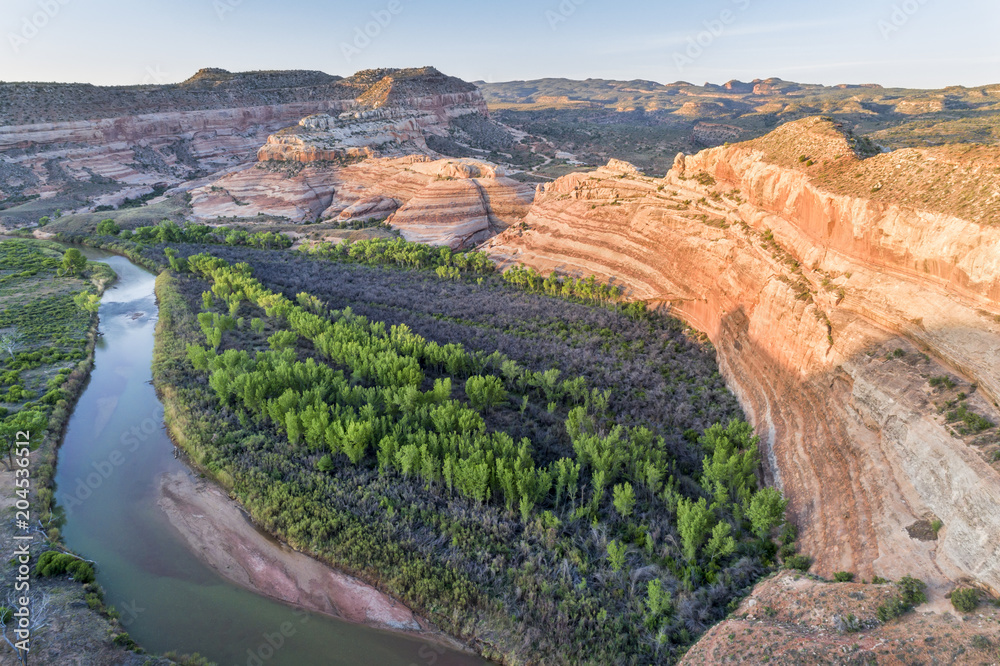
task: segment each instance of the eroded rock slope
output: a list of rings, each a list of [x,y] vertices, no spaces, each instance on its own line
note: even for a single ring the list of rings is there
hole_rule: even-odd
[[[997,213],[999,151],[987,148],[910,150],[871,156],[866,146],[830,122],[815,117],[787,125],[765,138],[679,158],[664,180],[647,178],[626,163],[614,162],[593,173],[571,174],[540,190],[523,226],[509,229],[484,247],[497,260],[574,274],[595,274],[624,284],[632,297],[661,304],[709,335],[717,348],[722,371],[763,438],[769,476],[790,498],[790,515],[801,528],[801,548],[816,558],[815,572],[853,571],[860,577],[916,575],[928,581],[937,595],[966,578],[1000,591],[1000,484],[996,406],[1000,396],[1000,218]],[[941,520],[938,534],[926,528]]]
[[[346,79],[315,72],[256,72],[236,74],[214,69],[203,70],[183,84],[108,88],[79,85],[37,84],[0,84],[5,103],[0,104],[0,222],[15,226],[37,223],[33,208],[18,214],[17,204],[36,198],[56,201],[64,212],[86,212],[118,207],[127,202],[159,193],[169,196],[195,190],[195,216],[204,220],[218,213],[241,218],[261,213],[295,221],[314,221],[335,200],[325,181],[336,182],[335,168],[371,158],[425,154],[435,158],[443,156],[427,148],[428,135],[452,142],[458,134],[474,140],[454,127],[454,121],[474,117],[473,125],[503,133],[503,129],[490,121],[485,103],[477,87],[429,68],[402,70],[366,70]],[[307,163],[314,168],[303,175],[280,169],[253,170],[257,163]],[[239,191],[244,195],[224,205],[227,190]],[[233,182],[216,183],[230,174],[237,174]],[[395,211],[386,202],[378,213]],[[258,176],[256,190],[248,185]]]

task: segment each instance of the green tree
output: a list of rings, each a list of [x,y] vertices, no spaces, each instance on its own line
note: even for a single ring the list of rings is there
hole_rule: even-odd
[[[730,523],[725,521],[720,521],[713,529],[711,538],[706,547],[706,552],[713,561],[721,560],[735,552],[737,546],[735,540],[731,535],[732,531],[732,527]]]
[[[921,580],[908,576],[904,576],[897,584],[902,598],[905,603],[911,606],[917,606],[927,602],[926,589],[926,584]]]
[[[580,469],[579,463],[574,463],[570,458],[563,458],[555,462],[556,470],[556,505],[560,506],[563,496],[574,499],[578,488]]]
[[[616,484],[613,489],[613,503],[616,510],[621,517],[627,519],[632,515],[636,501],[633,487],[630,483],[626,482],[622,484]]]
[[[746,504],[756,486],[756,478],[755,473],[760,463],[758,441],[749,425],[740,421],[733,421],[725,428],[718,424],[708,429],[700,442],[709,452],[704,461],[701,483],[706,491],[713,494],[715,505],[721,507]]]
[[[787,507],[787,502],[778,490],[771,488],[764,488],[753,495],[747,510],[747,517],[750,519],[753,533],[761,538],[766,538],[772,529],[780,525],[784,520],[784,513]]]
[[[74,296],[74,303],[80,308],[89,312],[98,312],[100,305],[101,297],[96,294],[92,294],[87,291],[83,291]]]
[[[951,595],[951,601],[955,609],[964,613],[971,613],[976,609],[980,601],[979,591],[972,588],[965,588],[953,591]]]
[[[678,504],[678,530],[681,537],[683,550],[686,558],[693,563],[696,559],[698,552],[711,532],[712,512],[708,507],[705,498],[702,498],[696,503],[688,499],[682,499]]]
[[[501,380],[495,376],[473,376],[466,381],[466,393],[471,404],[477,409],[487,411],[507,401],[507,392]]]
[[[106,235],[117,236],[121,231],[121,229],[117,223],[112,219],[106,219],[98,223],[96,231],[98,235]]]
[[[292,331],[279,331],[268,338],[268,342],[271,348],[276,351],[281,351],[287,349],[293,349],[298,340],[299,336]]]
[[[86,268],[87,260],[78,248],[70,248],[64,254],[61,266],[58,273],[63,276],[80,276]]]
[[[646,622],[647,628],[652,629],[659,625],[662,620],[669,615],[672,609],[672,596],[669,591],[664,590],[661,579],[655,579],[648,582],[646,605],[647,609],[646,618]]]
[[[368,448],[373,442],[374,429],[370,422],[355,421],[349,424],[341,444],[343,450],[353,464],[357,464],[363,459],[367,452]],[[431,457],[428,455],[422,455],[422,461],[425,462]],[[429,481],[435,480],[433,479],[426,479]]]
[[[167,248],[163,251],[168,260],[171,270],[178,272],[186,272],[187,268],[187,261],[183,258],[179,258],[177,250],[173,248]]]
[[[621,571],[625,564],[626,558],[627,546],[618,542],[617,540],[610,541],[607,547],[608,557],[612,570],[616,572]]]

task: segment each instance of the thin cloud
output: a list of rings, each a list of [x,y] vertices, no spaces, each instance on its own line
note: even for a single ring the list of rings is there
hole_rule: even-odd
[[[671,32],[634,38],[607,45],[598,51],[602,55],[628,55],[640,53],[671,51],[689,44],[688,40],[694,38],[706,29],[703,25],[688,30]],[[754,23],[743,24],[738,21],[724,27],[722,34],[714,38],[717,42],[730,37],[741,37],[804,31],[841,25],[848,23],[846,19],[836,19],[805,21],[788,21],[765,23]]]

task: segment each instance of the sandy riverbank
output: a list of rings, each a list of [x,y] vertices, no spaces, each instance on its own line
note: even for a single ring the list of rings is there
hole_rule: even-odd
[[[159,504],[196,554],[227,579],[255,592],[292,605],[348,621],[378,628],[417,634],[456,649],[466,649],[461,644],[431,627],[403,604],[358,580],[274,541],[256,528],[237,503],[215,484],[186,473],[165,475],[161,480]]]

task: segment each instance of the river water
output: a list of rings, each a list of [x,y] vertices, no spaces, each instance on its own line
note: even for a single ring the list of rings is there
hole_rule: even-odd
[[[107,602],[118,609],[130,635],[150,652],[200,653],[223,666],[306,666],[321,665],[426,666],[486,664],[483,660],[405,635],[381,631],[298,610],[263,597],[225,580],[196,557],[157,504],[159,480],[164,474],[190,471],[174,454],[174,446],[163,428],[163,409],[151,384],[151,365],[157,309],[154,294],[154,276],[123,258],[87,249],[88,258],[109,264],[119,276],[119,282],[105,293],[100,310],[101,332],[91,379],[76,408],[58,456],[56,501],[67,516],[62,535],[70,548],[98,564],[98,579],[105,591]]]

